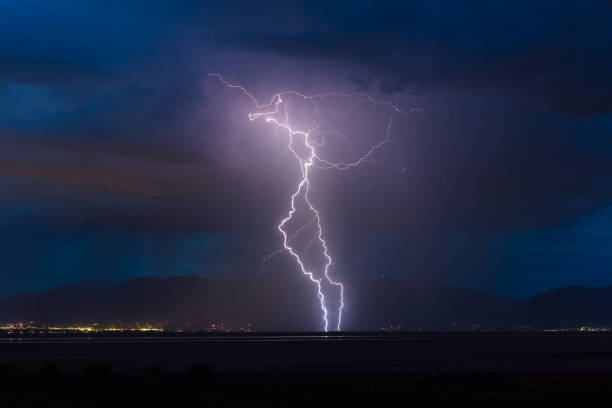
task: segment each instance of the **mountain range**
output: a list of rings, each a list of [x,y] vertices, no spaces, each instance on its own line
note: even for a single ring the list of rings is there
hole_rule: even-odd
[[[62,324],[120,321],[129,324],[136,322],[166,322],[177,327],[206,327],[210,324],[223,322],[226,327],[243,327],[249,323],[257,330],[287,330],[306,331],[319,330],[321,323],[320,305],[311,283],[301,279],[281,279],[277,276],[253,280],[241,279],[229,281],[202,278],[194,276],[164,278],[147,277],[112,283],[80,283],[37,292],[17,294],[0,300],[0,322],[33,321]],[[343,328],[350,330],[378,330],[391,327],[409,330],[420,329],[426,330],[480,328],[511,329],[524,326],[543,329],[589,326],[612,326],[612,287],[594,288],[574,287],[552,290],[524,300],[441,284],[380,278],[346,283]]]

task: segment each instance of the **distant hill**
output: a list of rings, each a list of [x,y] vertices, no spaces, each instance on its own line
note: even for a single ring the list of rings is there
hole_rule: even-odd
[[[612,326],[612,287],[593,288],[581,287],[567,287],[546,292],[529,299],[527,304],[529,323],[534,326],[543,328],[578,327],[583,325],[594,326]]]
[[[120,321],[128,323],[147,321],[151,322],[170,321],[179,326],[191,324],[202,327],[211,322],[224,322],[227,326],[238,327],[250,321],[256,330],[318,330],[320,326],[320,306],[310,282],[291,275],[265,277],[257,281],[245,280],[226,281],[206,279],[193,276],[162,278],[140,278],[118,283],[87,283],[65,286],[40,292],[14,295],[0,300],[0,321],[32,320],[59,324]],[[612,326],[612,287],[595,289],[583,288],[568,288],[549,291],[525,301],[441,284],[384,279],[346,283],[344,327],[351,330],[366,330],[399,325],[403,329],[440,329],[478,325],[486,327],[512,328],[527,325],[543,328],[576,327],[583,325]]]
[[[452,325],[459,326],[466,324],[473,324],[491,327],[512,327],[526,323],[524,303],[513,298],[441,284],[405,281],[389,279],[378,279],[358,282],[353,286],[347,285],[347,298],[356,300],[354,304],[347,302],[347,323],[359,327],[378,325],[400,325],[400,328],[413,329],[417,328],[430,329],[446,328]]]
[[[33,293],[17,294],[0,300],[0,321],[30,320],[60,324],[121,321],[127,323],[172,321],[176,326],[194,325],[205,328],[210,322],[223,323],[232,327],[239,327],[249,322],[256,322],[261,329],[301,330],[318,328],[317,310],[320,306],[317,299],[313,297],[312,287],[296,280],[289,280],[282,290],[276,289],[273,282],[255,282],[244,280],[229,281],[205,279],[193,276],[163,278],[149,277],[114,283],[81,283]]]

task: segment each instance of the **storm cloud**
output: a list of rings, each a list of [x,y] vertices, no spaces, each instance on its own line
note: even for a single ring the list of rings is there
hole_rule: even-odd
[[[280,244],[275,226],[286,211],[297,169],[284,153],[283,137],[261,123],[248,121],[249,100],[208,77],[210,72],[221,72],[232,81],[248,87],[263,101],[279,90],[294,89],[310,94],[339,89],[364,92],[419,111],[394,118],[391,144],[376,154],[388,167],[369,164],[351,171],[316,173],[314,195],[321,209],[331,251],[336,255],[335,273],[345,279],[384,275],[439,279],[460,285],[520,296],[567,284],[603,285],[612,283],[606,271],[610,264],[612,180],[612,56],[608,51],[612,36],[610,3],[594,1],[561,6],[555,1],[478,1],[469,5],[446,1],[256,2],[61,2],[32,1],[0,3],[0,211],[3,234],[0,252],[4,294],[83,280],[125,279],[133,276],[193,273],[209,276],[257,275],[262,257]],[[361,133],[347,126],[352,148],[380,139],[373,125],[387,122],[387,112],[363,109],[351,120],[364,120]]]

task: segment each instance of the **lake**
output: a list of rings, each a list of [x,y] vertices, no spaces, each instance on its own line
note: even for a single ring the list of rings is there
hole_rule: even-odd
[[[155,364],[165,371],[181,371],[194,362],[208,363],[219,372],[308,372],[317,371],[340,372],[428,372],[439,369],[450,372],[478,371],[515,372],[595,372],[612,371],[612,335],[604,333],[401,333],[397,334],[321,335],[181,336],[167,335],[148,337],[144,336],[43,338],[5,338],[0,340],[0,360],[35,366],[37,362],[53,360],[58,362],[64,371],[77,371],[93,360],[108,365],[118,372],[141,372],[148,365]]]

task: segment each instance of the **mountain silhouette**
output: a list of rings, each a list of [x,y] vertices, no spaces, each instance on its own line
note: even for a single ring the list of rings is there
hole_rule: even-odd
[[[531,325],[542,328],[574,327],[587,326],[612,326],[612,287],[593,288],[581,287],[567,287],[546,292],[531,298],[527,302],[529,321]]]
[[[80,283],[32,293],[16,294],[0,300],[0,322],[30,321],[63,324],[122,322],[126,324],[169,322],[170,326],[202,328],[214,323],[236,328],[251,324],[255,330],[315,331],[321,329],[321,309],[312,284],[300,276],[282,275],[282,280],[277,276],[269,276],[256,280],[242,279],[227,281],[188,276],[162,278],[148,277],[113,283]],[[431,330],[459,328],[488,328],[511,329],[520,326],[531,326],[537,328],[575,328],[583,325],[600,326],[612,326],[612,287],[598,288],[572,287],[545,292],[526,301],[437,283],[387,279],[374,279],[346,283],[343,328],[350,330],[378,330],[390,327],[409,330],[420,329]]]

